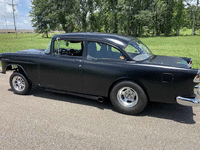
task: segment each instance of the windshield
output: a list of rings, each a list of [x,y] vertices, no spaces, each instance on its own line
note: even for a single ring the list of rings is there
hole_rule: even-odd
[[[136,40],[132,40],[129,44],[125,49],[125,50],[133,60],[138,61],[142,61],[146,59],[147,59],[153,55],[153,54],[146,45],[144,45],[141,41],[137,40],[136,42]]]
[[[50,53],[51,41],[50,42],[45,51],[45,53]]]

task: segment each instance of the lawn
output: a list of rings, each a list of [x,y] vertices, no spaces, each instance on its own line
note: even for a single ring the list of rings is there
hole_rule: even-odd
[[[193,68],[200,69],[200,36],[180,36],[176,37],[157,37],[139,38],[142,42],[148,46],[154,54],[159,55],[177,56],[194,58],[193,59]],[[36,34],[21,34],[23,33],[19,34],[17,39],[15,38],[15,34],[0,34],[0,53],[9,52],[13,52],[26,49],[45,49],[50,41],[53,35],[50,35],[50,38],[44,38],[40,35]]]
[[[40,35],[36,34],[25,34],[21,33],[23,34],[18,34],[18,38],[15,38],[15,34],[0,34],[0,53],[9,52],[15,52],[20,50],[29,49],[46,49],[48,45],[49,41],[50,43],[51,38],[44,38]]]
[[[157,37],[143,38],[139,38],[140,40],[148,46],[155,55],[178,56],[183,57],[188,57],[193,59],[193,68],[198,69],[200,69],[200,36],[179,36],[177,37]]]

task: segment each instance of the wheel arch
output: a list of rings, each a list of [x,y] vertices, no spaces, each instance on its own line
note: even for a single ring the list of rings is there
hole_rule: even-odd
[[[110,96],[111,90],[112,90],[114,86],[121,82],[126,81],[130,81],[138,85],[142,88],[145,93],[147,97],[148,101],[150,101],[148,93],[146,88],[141,82],[137,81],[133,80],[135,79],[129,78],[121,78],[113,82],[109,88],[108,95],[109,98]]]
[[[10,70],[14,70],[23,74],[30,83],[31,81],[25,70],[21,65],[17,64],[8,64],[6,68],[6,71]]]

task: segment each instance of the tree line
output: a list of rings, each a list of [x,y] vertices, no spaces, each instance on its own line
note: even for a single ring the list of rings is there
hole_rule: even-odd
[[[191,0],[32,0],[32,11],[29,13],[32,18],[32,24],[35,28],[37,33],[45,33],[48,38],[48,32],[52,30],[61,30],[67,32],[98,32],[115,33],[131,35],[136,36],[146,35],[153,36],[160,36],[161,34],[166,36],[175,35],[179,35],[180,29],[184,28],[188,28],[192,29],[192,35],[195,35],[195,31],[199,29],[200,25],[200,13],[199,0],[195,1],[196,4],[192,3],[191,4]]]

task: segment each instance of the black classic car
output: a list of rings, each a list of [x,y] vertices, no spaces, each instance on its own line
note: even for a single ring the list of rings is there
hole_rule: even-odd
[[[181,57],[173,57],[154,55],[152,53],[141,41],[131,36],[124,36],[111,34],[91,33],[68,33],[54,36],[46,50],[42,50],[32,49],[19,51],[15,53],[6,53],[0,54],[0,59],[2,63],[2,73],[6,73],[7,70],[14,70],[14,71],[10,78],[10,84],[13,91],[17,94],[27,94],[31,89],[32,85],[37,85],[48,89],[52,89],[60,91],[65,91],[69,93],[96,99],[100,101],[108,97],[115,108],[120,112],[128,114],[139,114],[146,106],[148,101],[172,103],[177,103],[188,106],[199,106],[199,101],[196,95],[200,94],[198,85],[200,81],[200,70],[192,69],[192,59]]]

